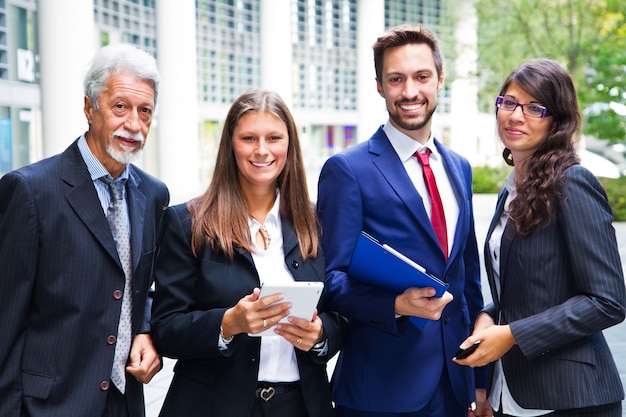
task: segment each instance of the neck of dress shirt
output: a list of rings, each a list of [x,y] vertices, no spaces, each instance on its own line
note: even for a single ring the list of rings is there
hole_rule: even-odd
[[[454,240],[454,236],[459,214],[459,207],[457,197],[446,170],[442,157],[435,145],[434,138],[431,134],[427,142],[423,145],[398,130],[388,120],[383,129],[396,153],[402,162],[405,169],[416,189],[422,198],[426,212],[430,219],[432,209],[429,192],[424,180],[422,166],[413,155],[417,151],[423,151],[425,147],[431,150],[430,160],[430,164],[437,183],[437,187],[443,204],[446,221],[447,232],[449,245],[448,250],[450,254]]]
[[[259,230],[260,224],[257,220],[250,218],[249,223],[253,246],[252,256],[261,283],[281,283],[290,282],[294,280],[285,263],[281,221],[279,210],[280,195],[278,191],[275,202],[266,218],[264,224],[271,237],[271,242],[267,250],[257,247],[254,237]],[[295,354],[295,348],[281,336],[262,336],[258,376],[258,381],[275,382],[289,382],[298,381],[300,377]]]
[[[98,179],[104,176],[111,174],[108,171],[92,152],[89,147],[83,134],[78,141],[78,149],[85,163],[97,193],[104,212],[106,214],[110,203],[110,193],[106,184]],[[120,176],[115,181],[128,180],[129,176],[129,167],[127,165]],[[126,201],[126,187],[122,187],[122,196],[124,201]]]

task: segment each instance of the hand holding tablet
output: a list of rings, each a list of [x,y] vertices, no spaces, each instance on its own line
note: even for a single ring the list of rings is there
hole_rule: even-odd
[[[293,282],[277,284],[273,283],[263,284],[260,291],[259,299],[263,297],[279,293],[282,293],[284,297],[279,303],[291,302],[292,306],[290,316],[311,320],[318,303],[324,286],[323,282],[293,281]],[[249,336],[255,337],[266,336],[275,336],[273,325],[262,332],[254,334],[249,333]],[[280,321],[287,322],[287,317]]]

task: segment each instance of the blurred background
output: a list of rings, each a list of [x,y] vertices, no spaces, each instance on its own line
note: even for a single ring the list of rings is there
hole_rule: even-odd
[[[87,128],[83,108],[82,78],[89,60],[100,46],[120,42],[135,44],[156,56],[163,77],[155,121],[140,166],[167,182],[175,204],[202,192],[210,180],[222,125],[229,105],[240,93],[256,87],[276,90],[291,108],[299,128],[312,199],[316,197],[317,174],[327,157],[367,138],[388,119],[382,98],[377,95],[371,45],[387,28],[404,23],[421,23],[438,33],[445,58],[446,81],[434,119],[434,134],[445,144],[467,157],[474,167],[483,169],[496,178],[495,189],[501,184],[501,146],[495,135],[493,101],[507,73],[525,59],[539,56],[557,59],[575,78],[587,124],[579,149],[584,164],[600,177],[618,178],[625,166],[626,3],[613,0],[556,0],[549,2],[532,0],[45,0],[0,0],[0,174],[62,151]]]
[[[156,57],[162,77],[157,113],[139,166],[168,183],[174,204],[200,194],[210,182],[223,122],[231,102],[244,91],[255,88],[275,89],[290,106],[299,129],[311,196],[315,201],[318,173],[327,157],[369,137],[388,118],[383,99],[377,93],[371,45],[387,28],[404,23],[422,23],[439,35],[445,60],[445,81],[432,129],[437,138],[469,159],[474,170],[475,210],[479,247],[494,208],[495,196],[510,168],[502,163],[500,143],[496,136],[493,102],[506,75],[526,58],[547,57],[559,61],[574,78],[586,124],[578,148],[583,164],[602,179],[613,207],[622,260],[626,259],[626,25],[626,3],[622,0],[136,0],[0,0],[0,175],[62,151],[87,129],[83,108],[83,75],[92,56],[103,45],[125,42],[141,47]],[[170,381],[173,361],[167,359],[165,368],[146,389],[148,416],[156,416]],[[605,331],[624,381],[626,377],[626,323]]]

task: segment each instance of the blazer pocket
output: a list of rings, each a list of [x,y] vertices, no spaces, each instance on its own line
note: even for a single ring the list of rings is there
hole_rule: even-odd
[[[596,352],[594,347],[591,343],[579,341],[562,348],[549,351],[544,353],[542,356],[547,359],[562,360],[582,363],[590,365],[596,365]]]
[[[22,381],[23,395],[26,397],[31,397],[39,399],[46,399],[49,395],[52,389],[54,382],[54,377],[36,374],[28,372],[22,372]]]

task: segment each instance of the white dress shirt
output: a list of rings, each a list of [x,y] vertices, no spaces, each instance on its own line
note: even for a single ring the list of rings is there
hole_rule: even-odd
[[[293,277],[285,264],[281,223],[279,212],[280,196],[278,190],[274,205],[268,214],[263,224],[271,238],[271,242],[267,249],[256,246],[256,235],[261,225],[256,219],[250,219],[250,231],[254,250],[251,254],[258,272],[261,284],[294,282]],[[300,377],[294,347],[281,336],[261,336],[261,344],[258,381],[275,382],[288,382],[299,381]]]
[[[493,382],[489,398],[491,404],[494,410],[501,410],[503,414],[525,417],[541,416],[552,412],[555,410],[544,410],[524,409],[516,402],[509,390],[503,369],[501,358],[495,364]],[[500,274],[500,256],[501,242],[505,227],[507,223],[510,203],[517,195],[516,191],[515,170],[513,170],[507,177],[504,184],[509,193],[505,202],[503,211],[489,239],[489,253],[494,273],[494,278],[498,299],[500,296],[501,291]],[[499,324],[499,318],[497,324]]]
[[[443,204],[449,245],[448,246],[448,256],[450,252],[454,241],[454,236],[459,214],[459,208],[457,198],[453,187],[447,174],[442,158],[435,145],[432,132],[427,142],[423,145],[398,130],[388,120],[383,129],[390,141],[393,147],[403,164],[406,171],[415,187],[422,198],[428,216],[431,217],[432,207],[429,193],[424,179],[422,166],[413,154],[417,151],[423,152],[427,147],[431,152],[430,159],[430,165],[436,180],[438,190]]]

